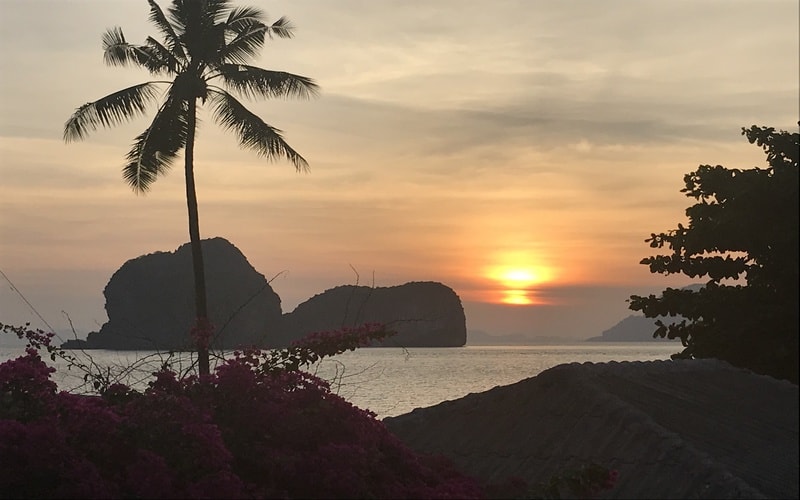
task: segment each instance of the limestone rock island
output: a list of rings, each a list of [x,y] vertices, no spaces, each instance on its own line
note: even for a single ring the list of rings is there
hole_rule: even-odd
[[[264,276],[253,268],[240,250],[223,237],[202,240],[210,319],[216,330],[211,346],[215,349],[230,349],[243,346],[268,348],[283,347],[309,333],[359,326],[365,323],[381,323],[398,334],[377,345],[397,347],[449,347],[464,346],[466,342],[466,320],[460,297],[450,288],[438,282],[413,282],[391,287],[341,286],[323,292],[302,303],[292,312],[283,314],[280,299]],[[126,350],[194,350],[188,335],[194,324],[194,284],[191,250],[188,242],[173,252],[156,252],[131,259],[112,275],[104,291],[108,320],[98,332],[90,332],[86,340],[71,340],[62,344],[63,348]]]

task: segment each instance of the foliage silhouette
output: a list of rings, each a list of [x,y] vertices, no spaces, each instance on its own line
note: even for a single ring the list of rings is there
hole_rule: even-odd
[[[680,338],[685,349],[672,357],[689,358],[718,358],[762,374],[798,383],[798,158],[800,154],[800,134],[754,126],[741,130],[749,142],[763,148],[767,158],[768,168],[730,169],[720,166],[703,165],[684,177],[685,188],[680,191],[699,202],[686,209],[689,225],[651,236],[648,240],[651,248],[669,248],[672,254],[652,256],[641,260],[654,273],[667,274],[682,273],[691,277],[706,277],[710,280],[698,291],[667,288],[661,296],[630,296],[630,308],[651,317],[681,315],[684,319],[670,326],[658,321],[654,336]]]
[[[228,0],[174,0],[165,13],[154,0],[148,0],[150,7],[149,20],[162,36],[163,42],[148,36],[144,44],[137,45],[127,42],[120,27],[109,28],[102,38],[105,63],[111,66],[136,66],[144,68],[152,75],[170,78],[166,81],[156,80],[134,85],[80,106],[65,123],[64,138],[67,142],[83,139],[99,126],[111,127],[145,113],[149,106],[161,100],[150,126],[135,139],[123,169],[123,177],[136,193],[144,193],[159,176],[164,175],[183,149],[184,154],[186,194],[195,286],[196,325],[191,334],[198,350],[199,371],[201,375],[209,375],[208,342],[213,330],[208,319],[203,257],[200,241],[199,220],[194,174],[194,147],[198,104],[209,104],[216,123],[237,134],[240,145],[253,150],[270,160],[286,158],[300,171],[308,168],[307,161],[286,143],[279,130],[269,125],[246,108],[231,92],[245,98],[310,97],[319,91],[313,79],[289,73],[267,70],[246,64],[262,47],[267,37],[292,38],[293,25],[284,17],[271,24],[265,24],[266,15],[259,9],[252,7],[233,7]],[[158,89],[167,86],[163,95]]]

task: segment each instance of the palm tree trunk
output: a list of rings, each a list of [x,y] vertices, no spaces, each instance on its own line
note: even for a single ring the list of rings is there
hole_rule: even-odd
[[[210,371],[209,360],[209,345],[211,333],[211,326],[208,318],[206,289],[203,256],[200,237],[198,208],[193,168],[193,153],[196,123],[196,99],[189,100],[188,119],[188,130],[185,151],[185,174],[190,243],[192,254],[195,294],[196,320],[194,340],[197,348],[200,376],[209,375]]]

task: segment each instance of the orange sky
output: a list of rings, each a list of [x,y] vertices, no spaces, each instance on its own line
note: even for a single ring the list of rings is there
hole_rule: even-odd
[[[289,163],[269,163],[244,150],[203,113],[195,158],[202,236],[223,236],[239,247],[258,271],[272,279],[286,312],[316,293],[341,284],[392,285],[432,279],[453,287],[465,303],[468,327],[498,333],[522,333],[580,338],[596,335],[628,314],[624,300],[630,295],[690,283],[687,279],[653,276],[637,262],[651,253],[644,238],[677,225],[690,201],[680,193],[683,175],[704,163],[744,168],[763,165],[763,154],[739,135],[741,126],[796,127],[798,116],[798,2],[680,1],[602,2],[485,1],[466,9],[460,2],[254,1],[275,19],[286,14],[297,27],[295,39],[269,41],[255,65],[315,77],[323,91],[317,100],[253,102],[250,108],[285,133],[286,140],[311,163],[309,174],[297,174]],[[0,4],[0,110],[0,268],[56,329],[66,328],[65,310],[81,333],[98,328],[105,320],[102,291],[112,273],[128,259],[155,251],[173,250],[188,239],[181,168],[159,180],[146,196],[135,196],[121,179],[120,169],[132,139],[147,125],[146,119],[94,134],[86,142],[65,145],[61,139],[64,122],[78,105],[148,78],[142,71],[104,67],[99,36],[107,28],[118,24],[136,44],[155,31],[147,25],[146,1],[5,1]],[[0,322],[39,321],[6,282],[0,295]]]

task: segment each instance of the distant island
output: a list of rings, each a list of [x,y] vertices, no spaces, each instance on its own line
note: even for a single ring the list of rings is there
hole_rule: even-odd
[[[395,335],[373,345],[375,347],[460,347],[465,345],[467,337],[465,313],[460,299],[454,290],[441,283],[428,281],[424,282],[412,282],[390,287],[374,287],[350,285],[339,286],[320,293],[300,304],[290,313],[283,314],[280,338],[276,338],[278,345],[286,345],[310,332],[329,331],[344,327],[356,327],[365,323],[381,323],[389,330],[394,331]]]
[[[467,345],[474,346],[492,346],[551,345],[590,342],[673,342],[679,339],[672,339],[654,338],[653,334],[657,327],[654,318],[649,318],[639,315],[630,315],[597,336],[586,339],[561,337],[557,336],[530,336],[519,334],[494,335],[482,330],[467,330]],[[680,318],[660,318],[668,325]]]
[[[374,287],[346,285],[327,290],[298,305],[293,312],[283,313],[280,298],[263,275],[253,268],[241,251],[223,237],[202,240],[209,302],[209,317],[216,330],[212,343],[214,349],[228,349],[244,346],[267,348],[285,347],[309,333],[359,326],[365,323],[381,323],[397,334],[375,346],[430,347],[460,347],[466,343],[466,318],[460,298],[450,287],[438,282],[412,282],[390,287]],[[152,350],[193,350],[187,334],[194,323],[193,284],[190,247],[188,243],[171,252],[159,251],[128,260],[112,276],[104,290],[108,320],[97,332],[90,332],[85,340],[75,339],[64,342],[61,347],[69,349]]]
[[[591,337],[586,340],[589,342],[674,342],[680,339],[669,339],[658,337],[654,338],[653,335],[657,328],[655,323],[656,319],[638,315],[630,315],[612,327],[602,332],[600,336]],[[659,318],[666,324],[671,324],[680,318]]]

